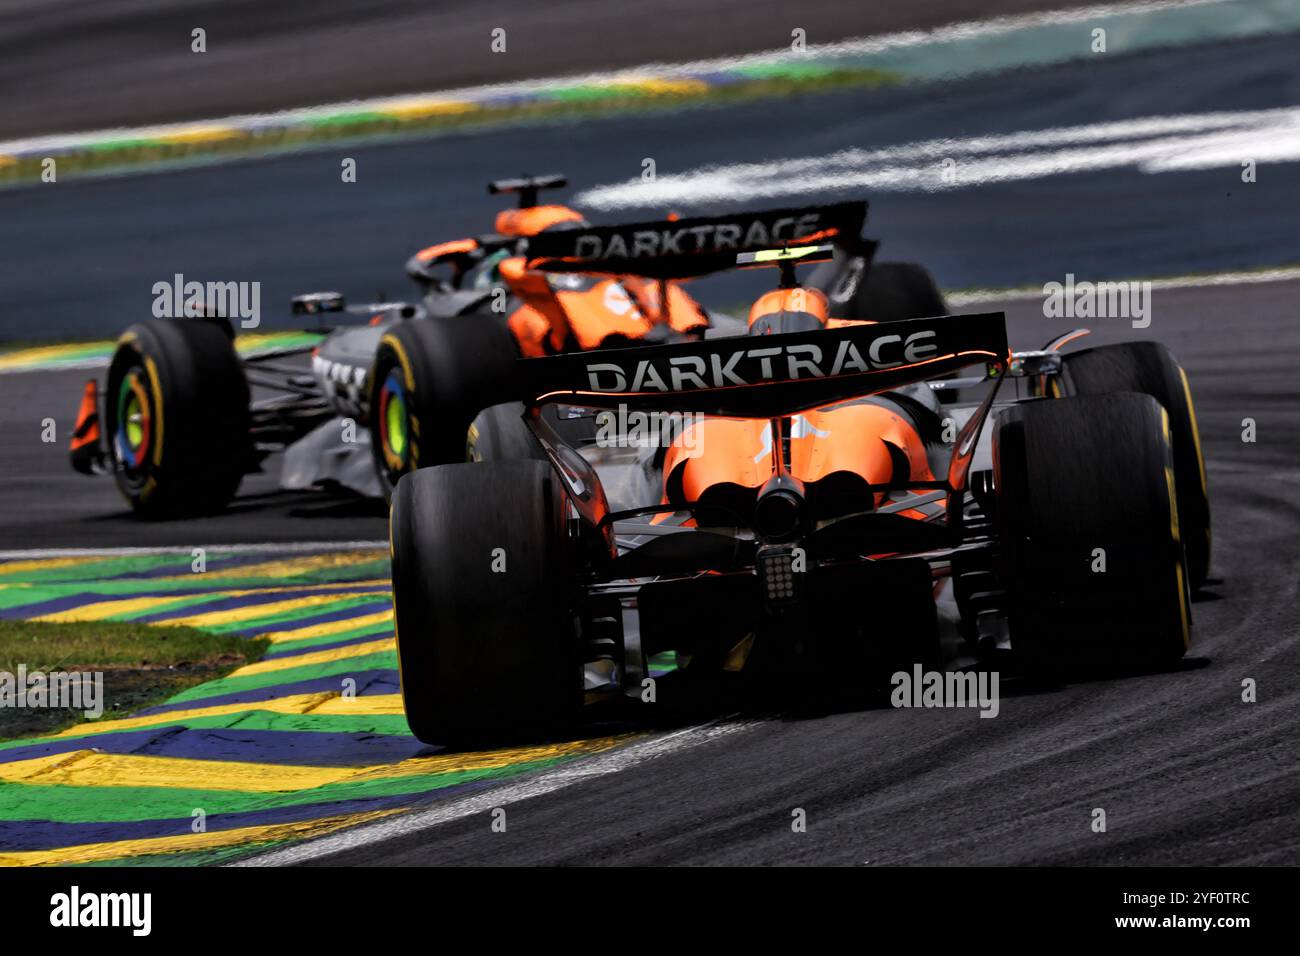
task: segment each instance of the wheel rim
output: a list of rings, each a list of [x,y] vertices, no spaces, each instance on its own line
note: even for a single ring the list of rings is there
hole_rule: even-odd
[[[380,392],[379,413],[379,426],[383,456],[388,470],[398,476],[408,470],[411,447],[411,424],[405,392],[395,369],[386,378]]]
[[[152,444],[153,426],[151,410],[142,369],[135,367],[126,373],[118,390],[115,443],[119,459],[125,468],[132,471],[138,470],[145,464]]]

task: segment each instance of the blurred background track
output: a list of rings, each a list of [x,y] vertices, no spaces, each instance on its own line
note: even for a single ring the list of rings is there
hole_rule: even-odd
[[[194,119],[404,93],[788,48],[793,28],[804,28],[810,45],[863,35],[930,28],[955,21],[1084,5],[1076,0],[928,0],[924,3],[846,3],[841,0],[709,0],[648,0],[634,4],[587,0],[560,4],[507,0],[292,0],[282,3],[265,0],[58,0],[0,0],[0,86],[6,105],[0,116],[0,138]],[[191,53],[191,30],[206,29],[207,53]],[[491,30],[507,30],[506,53],[491,52]]]

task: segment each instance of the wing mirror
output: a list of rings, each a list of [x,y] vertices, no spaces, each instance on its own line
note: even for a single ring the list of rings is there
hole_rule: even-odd
[[[316,292],[301,294],[293,297],[291,301],[292,314],[315,314],[329,312],[341,312],[345,310],[345,298],[343,294],[338,292]]]

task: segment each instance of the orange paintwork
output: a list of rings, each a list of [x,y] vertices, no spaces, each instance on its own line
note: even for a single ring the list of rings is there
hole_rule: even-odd
[[[828,300],[820,290],[800,287],[785,289],[775,289],[764,294],[755,301],[750,311],[748,323],[751,327],[757,319],[765,315],[784,312],[806,313],[815,316],[824,326],[828,321]]]
[[[766,438],[770,428],[768,420],[710,418],[689,426],[670,445],[665,456],[663,471],[666,500],[673,500],[667,489],[672,485],[679,485],[681,492],[681,501],[696,501],[707,488],[717,484],[730,483],[757,489],[773,475],[770,445]]]
[[[820,290],[809,288],[797,287],[790,289],[776,289],[762,295],[751,308],[747,324],[752,327],[756,320],[763,316],[781,312],[801,312],[813,315],[829,330],[849,326],[876,324],[869,320],[830,318],[827,298]]]
[[[97,383],[92,379],[86,383],[78,412],[70,449],[74,451],[89,444],[99,445],[100,433],[97,411]]]
[[[567,319],[544,273],[527,270],[525,257],[512,257],[501,261],[499,268],[500,274],[515,296],[524,302],[509,318],[508,325],[518,344],[523,357],[540,357],[558,351],[563,345],[568,327]]]
[[[425,248],[416,253],[416,257],[421,261],[426,263],[448,255],[471,252],[479,246],[475,239],[459,239],[436,244]]]
[[[552,353],[548,351],[551,326],[545,315],[530,306],[521,306],[509,317],[508,326],[519,347],[521,356],[525,358],[538,358]]]
[[[513,257],[500,262],[501,276],[524,304],[511,315],[508,323],[524,357],[538,357],[562,350],[571,337],[577,348],[584,351],[599,348],[606,338],[613,335],[634,339],[642,338],[656,323],[660,316],[659,283],[635,277],[597,279],[586,290],[555,289],[543,273],[528,270],[525,257]],[[677,332],[688,332],[705,328],[706,322],[692,298],[677,283],[668,283],[668,323]]]
[[[524,237],[536,235],[546,229],[563,222],[581,222],[583,218],[578,212],[561,205],[541,205],[529,207],[503,210],[496,216],[495,229],[499,235]]]
[[[854,473],[870,484],[887,485],[894,477],[894,463],[885,442],[901,449],[909,464],[909,481],[934,481],[923,444],[912,425],[888,408],[868,403],[855,403],[807,412],[791,419],[790,473],[809,486],[836,472]],[[669,487],[680,488],[680,497],[675,503],[697,500],[704,491],[715,484],[728,483],[758,489],[775,474],[770,438],[770,423],[766,420],[709,418],[688,428],[667,450],[663,471],[666,501]],[[880,506],[887,495],[878,491],[874,505]]]
[[[800,429],[796,429],[791,444],[791,472],[809,484],[837,471],[855,472],[871,483],[886,483],[892,475],[892,462],[882,443],[886,442],[900,448],[905,454],[910,465],[909,479],[915,481],[933,480],[923,444],[912,425],[890,409],[869,403],[855,403],[831,409],[814,410],[801,416],[806,424]]]

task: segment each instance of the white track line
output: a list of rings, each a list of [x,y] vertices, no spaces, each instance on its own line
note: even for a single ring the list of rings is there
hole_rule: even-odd
[[[1151,2],[1127,4],[1120,3],[960,22],[928,30],[908,31],[809,45],[803,54],[786,49],[680,63],[657,62],[613,71],[569,75],[558,77],[343,102],[263,114],[249,114],[129,129],[119,128],[27,138],[0,143],[0,154],[61,150],[126,138],[152,138],[229,127],[273,126],[316,119],[342,112],[400,110],[432,100],[474,101],[491,97],[526,94],[575,85],[612,84],[655,78],[675,79],[680,77],[790,61],[856,57],[896,49],[994,36],[1031,28],[1091,21],[1112,16],[1136,16],[1182,8],[1222,4],[1233,0],[1155,0]]]
[[[366,540],[340,541],[274,543],[197,544],[189,546],[29,549],[0,551],[0,561],[88,557],[125,557],[158,554],[190,555],[195,547],[205,550],[246,554],[279,553],[306,553],[318,551],[386,550],[389,543],[385,540],[367,541]]]
[[[575,762],[521,781],[468,797],[278,850],[231,864],[235,866],[277,866],[297,864],[402,836],[407,836],[473,815],[486,813],[496,808],[556,792],[588,779],[617,773],[651,760],[686,751],[702,744],[751,729],[763,721],[729,719],[688,728]]]
[[[1300,266],[1249,272],[1225,273],[1202,276],[1188,276],[1149,280],[1152,290],[1260,284],[1275,282],[1300,280]],[[1045,295],[1041,288],[1019,287],[1004,289],[975,289],[958,292],[945,293],[945,300],[949,306],[962,306],[990,302],[1041,299]],[[1096,281],[1117,281],[1112,279],[1102,279]]]
[[[1128,120],[961,138],[944,138],[871,149],[851,148],[828,154],[702,167],[679,174],[659,174],[653,182],[634,178],[589,189],[574,198],[575,205],[603,210],[677,204],[686,206],[854,190],[936,192],[1077,173],[1126,168],[1149,174],[1241,166],[1247,159],[1260,165],[1300,161],[1300,106],[1261,110],[1149,116]]]

